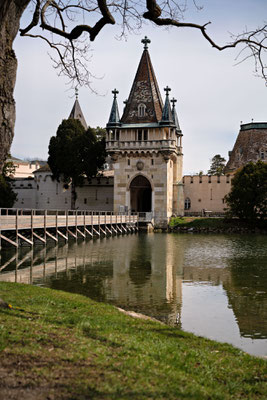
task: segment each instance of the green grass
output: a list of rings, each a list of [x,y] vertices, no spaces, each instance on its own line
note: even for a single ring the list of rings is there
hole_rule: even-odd
[[[153,321],[134,319],[121,313],[113,307],[92,301],[86,297],[27,285],[0,283],[0,297],[12,305],[11,309],[0,309],[0,398],[69,399],[194,399],[204,400],[251,399],[265,399],[267,391],[266,377],[267,369],[266,360],[250,356],[226,344],[222,344],[192,335]]]
[[[232,226],[236,226],[236,222],[228,221],[223,218],[214,218],[208,217],[210,218],[200,217],[172,217],[169,226],[173,228],[176,227],[199,228],[219,228],[217,229],[225,228],[229,228]]]

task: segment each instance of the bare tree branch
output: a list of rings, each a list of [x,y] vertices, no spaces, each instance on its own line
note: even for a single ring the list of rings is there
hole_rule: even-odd
[[[80,75],[79,67],[86,71],[85,63],[81,59],[87,57],[81,43],[85,46],[85,42],[78,41],[84,33],[88,33],[90,41],[94,41],[104,27],[108,24],[119,24],[121,28],[121,36],[126,36],[127,32],[135,32],[140,29],[144,21],[149,21],[158,26],[195,29],[199,31],[206,41],[214,48],[220,51],[243,46],[239,54],[245,55],[240,62],[252,57],[254,58],[256,74],[261,75],[267,83],[267,66],[264,61],[267,51],[267,24],[252,31],[245,30],[242,34],[230,36],[231,42],[220,46],[207,31],[210,21],[202,25],[192,22],[184,21],[185,13],[188,7],[187,0],[163,0],[158,4],[156,0],[112,0],[108,4],[106,0],[79,0],[75,2],[68,0],[36,0],[35,8],[31,23],[25,28],[20,30],[21,36],[32,36],[27,33],[31,30],[41,27],[44,33],[46,31],[63,38],[64,44],[54,43],[53,37],[48,39],[43,34],[32,35],[36,37],[42,37],[57,53],[62,66],[62,72],[66,72],[68,77],[75,80],[80,84],[84,83],[86,73],[82,71],[82,79]],[[190,0],[198,11],[204,7],[197,5],[197,0]],[[90,18],[91,24],[80,24],[81,15],[86,22]],[[60,51],[60,46],[65,48],[64,52]]]

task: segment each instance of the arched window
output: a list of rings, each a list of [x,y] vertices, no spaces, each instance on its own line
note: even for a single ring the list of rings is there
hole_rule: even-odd
[[[191,207],[191,202],[190,198],[187,197],[185,200],[185,202],[184,206],[185,210],[189,210]]]
[[[145,115],[146,106],[143,104],[139,104],[138,107],[138,117],[144,117]]]

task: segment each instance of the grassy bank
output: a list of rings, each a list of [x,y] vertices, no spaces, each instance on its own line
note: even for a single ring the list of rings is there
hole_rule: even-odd
[[[215,218],[207,217],[209,218],[201,217],[172,217],[169,226],[171,230],[187,230],[204,231],[227,232],[259,232],[265,233],[267,230],[267,221],[262,222],[257,224],[249,224],[243,221],[236,219]]]
[[[221,344],[189,334],[156,322],[131,318],[111,306],[94,302],[85,297],[47,289],[24,285],[0,283],[0,296],[13,306],[10,308],[0,308],[0,399],[73,399],[213,399],[264,399],[267,392],[266,376],[267,368],[267,361],[250,356],[226,344]]]

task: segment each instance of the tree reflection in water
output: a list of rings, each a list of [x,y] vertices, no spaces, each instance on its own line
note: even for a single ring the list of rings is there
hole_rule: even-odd
[[[221,318],[222,329],[217,339],[230,342],[254,354],[262,354],[267,344],[267,236],[155,234],[138,234],[84,242],[72,243],[56,247],[52,246],[29,249],[21,249],[16,255],[12,249],[1,253],[2,258],[0,280],[14,281],[37,284],[84,295],[99,301],[107,302],[155,317],[169,324],[181,326],[198,334],[214,337],[212,332],[216,330],[216,322]],[[230,339],[224,335],[232,330],[234,335]],[[230,319],[235,326],[227,325]],[[204,308],[199,309],[202,299]],[[227,316],[228,320],[224,323],[223,316]]]

